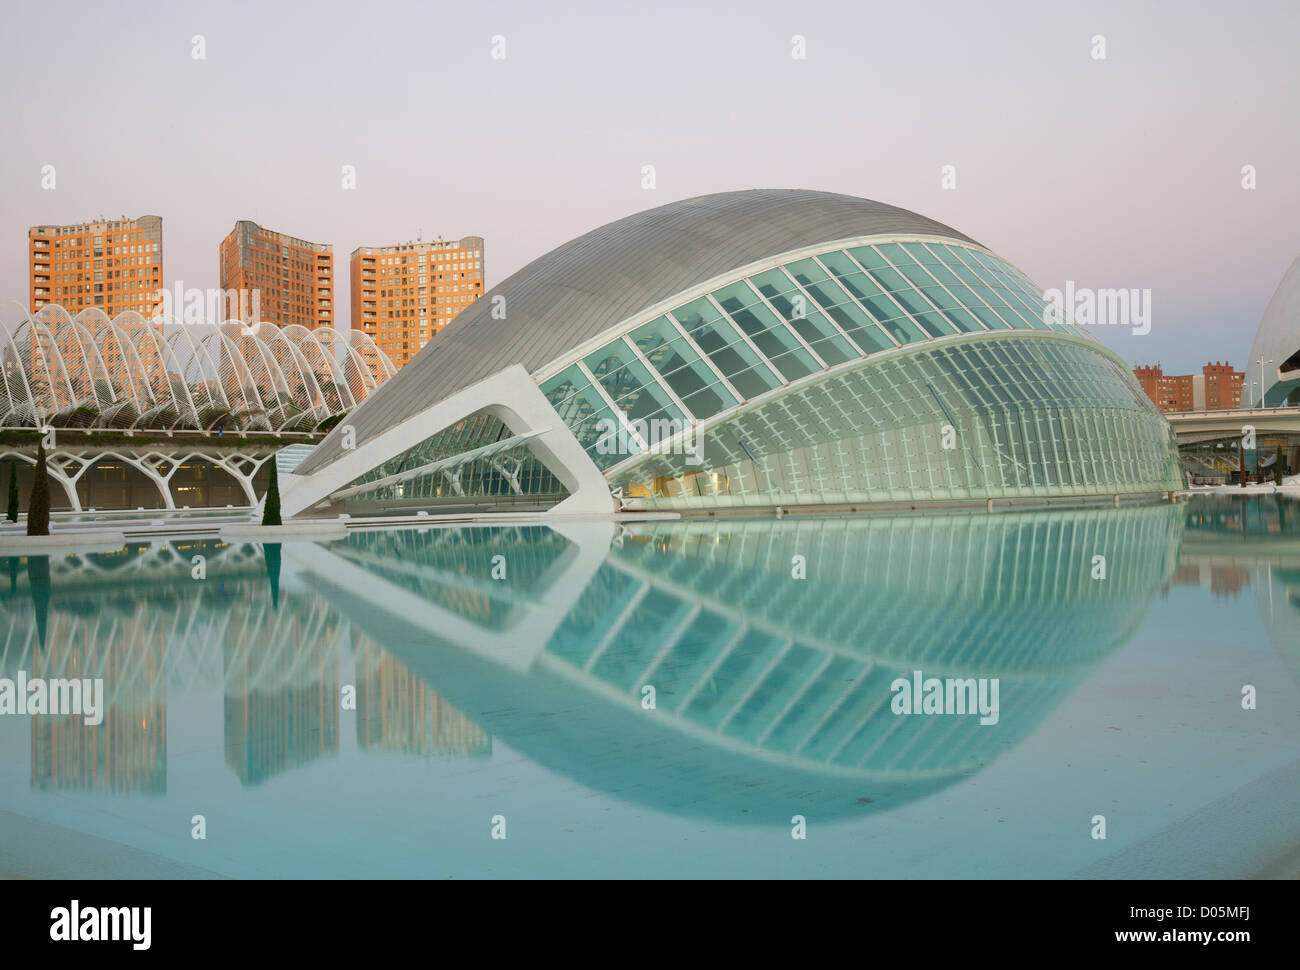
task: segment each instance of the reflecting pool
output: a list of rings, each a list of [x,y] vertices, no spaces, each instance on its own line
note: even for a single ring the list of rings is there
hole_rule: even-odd
[[[120,553],[0,559],[0,677],[12,681],[103,680],[99,723],[73,712],[0,715],[0,875],[104,877],[1132,877],[1292,876],[1300,870],[1300,504],[1277,498],[1198,497],[1187,504],[1022,513],[784,518],[376,529],[328,543],[234,544],[194,541],[131,545]]]

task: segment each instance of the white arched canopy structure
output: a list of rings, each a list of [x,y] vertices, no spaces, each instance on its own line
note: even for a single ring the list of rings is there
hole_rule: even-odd
[[[73,317],[63,306],[49,305],[34,314],[14,303],[10,315],[0,325],[0,427],[54,426],[153,430],[225,428],[231,430],[313,430],[320,422],[353,409],[396,372],[389,358],[363,333],[235,321],[183,321],[163,314],[149,319],[132,310],[111,319],[99,308],[86,308]]]

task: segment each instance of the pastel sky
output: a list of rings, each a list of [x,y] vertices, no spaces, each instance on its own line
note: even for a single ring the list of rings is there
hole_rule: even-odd
[[[544,252],[591,228],[643,209],[708,192],[760,187],[822,189],[907,207],[958,228],[1024,269],[1039,285],[1151,289],[1153,320],[1149,335],[1098,329],[1098,336],[1132,362],[1162,361],[1167,372],[1186,373],[1213,358],[1244,366],[1255,329],[1273,290],[1300,250],[1300,6],[1291,0],[1226,4],[1202,2],[780,3],[443,3],[372,0],[366,3],[6,2],[1,49],[0,300],[26,302],[27,226],[156,213],[164,218],[164,271],[169,284],[216,287],[218,242],[240,218],[335,247],[338,307],[348,308],[347,257],[356,246],[483,235],[489,287]],[[341,189],[342,166],[356,165],[357,189]],[[642,189],[643,165],[656,166],[657,188]],[[944,165],[956,167],[956,190],[940,187]],[[1257,189],[1242,189],[1244,165],[1256,166]],[[44,165],[55,165],[57,188],[41,188]],[[793,36],[806,37],[806,60],[791,57]],[[1095,35],[1105,37],[1106,59],[1092,58]],[[206,59],[191,57],[195,35],[204,37]],[[505,37],[505,60],[490,56],[497,35]]]

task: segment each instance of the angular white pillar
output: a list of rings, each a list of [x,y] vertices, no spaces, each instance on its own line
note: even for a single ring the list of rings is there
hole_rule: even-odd
[[[334,460],[306,475],[283,475],[280,480],[282,514],[287,517],[300,515],[362,475],[448,427],[476,413],[486,412],[500,419],[515,435],[543,431],[526,445],[566,487],[570,495],[545,514],[549,515],[608,515],[618,510],[607,480],[554,409],[523,366],[516,364],[437,402],[368,440],[358,440],[354,449],[340,453]]]

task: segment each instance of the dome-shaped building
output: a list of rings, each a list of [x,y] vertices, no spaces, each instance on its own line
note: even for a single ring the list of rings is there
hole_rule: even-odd
[[[1300,405],[1300,256],[1298,256],[1282,279],[1264,313],[1252,346],[1247,366],[1249,375],[1254,375],[1263,360],[1262,403],[1267,407]]]
[[[844,195],[796,190],[752,190],[704,196],[641,212],[589,232],[528,264],[462,313],[393,379],[370,396],[281,484],[285,511],[471,507],[603,512],[619,509],[722,509],[1158,493],[1182,486],[1173,434],[1119,357],[1071,322],[1054,323],[1039,289],[1019,270],[957,230],[903,209]]]

